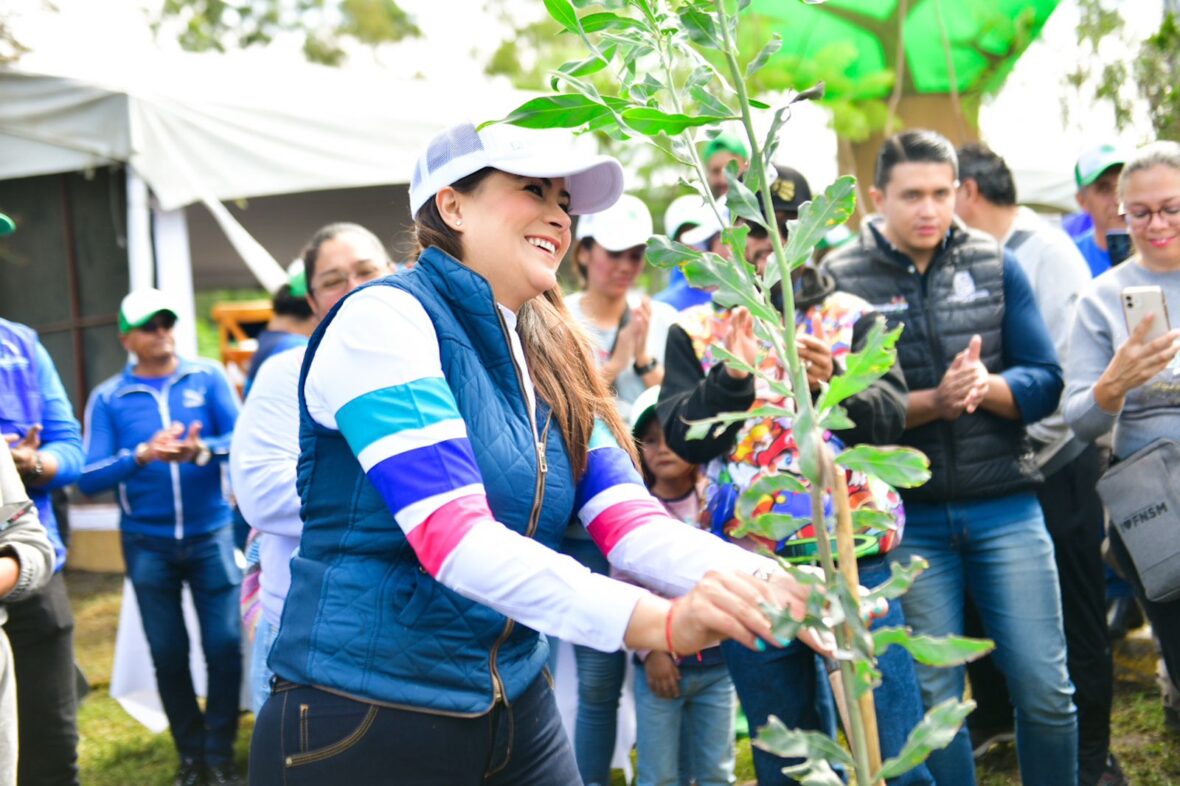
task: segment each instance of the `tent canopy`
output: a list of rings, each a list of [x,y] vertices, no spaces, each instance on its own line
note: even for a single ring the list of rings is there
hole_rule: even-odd
[[[51,61],[29,55],[17,68],[0,69],[0,180],[73,171],[119,162],[128,163],[149,184],[163,210],[171,210],[194,202],[406,182],[418,155],[435,133],[456,122],[497,118],[528,97],[511,87],[489,80],[477,86],[467,83],[449,85],[399,77],[371,68],[334,69],[304,63],[276,62],[260,52],[227,54],[158,53],[150,62]]]

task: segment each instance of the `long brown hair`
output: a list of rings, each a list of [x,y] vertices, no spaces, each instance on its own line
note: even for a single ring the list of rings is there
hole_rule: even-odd
[[[614,399],[603,382],[595,363],[588,336],[566,308],[559,288],[555,287],[524,303],[518,313],[517,326],[533,382],[539,396],[549,404],[566,443],[575,479],[580,479],[586,469],[591,434],[596,419],[603,420],[623,449],[637,462],[634,442],[617,411]],[[419,210],[415,218],[415,230],[419,253],[433,245],[462,263],[463,257],[462,233],[453,230],[442,218],[432,197]],[[475,191],[483,180],[497,170],[485,168],[453,183],[450,187],[463,195]]]

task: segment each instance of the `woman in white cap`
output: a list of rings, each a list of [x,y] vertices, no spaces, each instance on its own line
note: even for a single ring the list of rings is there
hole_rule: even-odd
[[[438,135],[421,158],[411,181],[410,200],[421,251],[416,268],[352,292],[324,320],[309,343],[300,384],[302,452],[298,480],[305,525],[277,640],[270,654],[275,689],[258,717],[251,755],[252,784],[576,784],[581,782],[545,677],[546,633],[608,651],[622,646],[689,652],[730,636],[751,647],[777,646],[760,603],[803,609],[806,591],[769,561],[704,534],[690,538],[647,492],[635,467],[630,439],[557,290],[556,269],[570,242],[570,214],[595,212],[611,205],[621,192],[622,168],[611,158],[581,156],[568,142],[556,147],[547,132],[463,125]],[[590,572],[555,551],[568,521],[576,515],[613,563],[677,601]]]
[[[662,358],[669,328],[676,320],[676,310],[633,290],[645,261],[646,243],[653,233],[653,219],[647,206],[637,197],[624,194],[606,210],[580,217],[576,233],[575,263],[584,289],[565,298],[566,305],[573,317],[589,333],[597,368],[604,383],[614,391],[616,408],[624,421],[628,419],[632,402],[648,387],[659,384],[663,377]],[[588,784],[605,784],[609,779],[610,765],[616,745],[617,719],[627,662],[623,652],[601,652],[589,646],[574,646],[578,699],[574,738],[576,757],[583,780]],[[609,563],[583,527],[576,521],[570,524],[560,550],[596,573],[609,574]]]

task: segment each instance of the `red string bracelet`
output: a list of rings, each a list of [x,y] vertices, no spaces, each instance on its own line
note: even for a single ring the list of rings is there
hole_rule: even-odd
[[[675,651],[672,640],[672,627],[673,615],[677,605],[680,601],[679,597],[678,599],[672,601],[665,619],[665,640],[669,654],[675,659],[680,659]]]

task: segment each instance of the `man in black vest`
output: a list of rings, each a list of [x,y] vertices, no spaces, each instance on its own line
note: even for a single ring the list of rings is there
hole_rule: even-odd
[[[1097,445],[1080,441],[1066,423],[1060,409],[1027,429],[1045,482],[1037,494],[1053,544],[1061,592],[1068,670],[1075,689],[1079,734],[1079,786],[1116,786],[1127,782],[1109,749],[1113,686],[1112,663],[1105,613],[1105,580],[1101,549],[1104,532],[1104,511],[1096,487],[1103,465]],[[1090,280],[1090,267],[1067,234],[1018,203],[1014,178],[1004,159],[982,143],[973,143],[958,149],[961,185],[956,195],[955,212],[967,225],[992,235],[1012,254],[1028,278],[1060,359],[1064,361],[1076,298]],[[973,741],[986,726],[1013,728],[1006,687],[989,657],[967,667],[978,706],[970,721]]]
[[[859,238],[831,255],[825,264],[841,290],[863,297],[892,324],[905,323],[897,354],[910,391],[902,443],[921,449],[931,460],[932,478],[925,486],[903,492],[906,509],[905,539],[890,557],[903,563],[919,554],[931,565],[902,599],[907,620],[918,633],[940,635],[962,633],[964,601],[969,594],[979,611],[987,635],[996,641],[996,661],[1007,679],[1017,713],[1017,749],[1023,782],[1040,786],[1077,786],[1077,726],[1066,662],[1060,599],[1053,550],[1035,492],[1041,481],[1024,428],[1056,410],[1063,382],[1052,344],[1025,274],[994,238],[967,228],[953,219],[958,167],[954,148],[940,135],[927,131],[907,131],[886,140],[879,155],[871,195],[877,214],[864,220]],[[930,768],[939,784],[973,785],[974,767],[968,733],[961,728],[951,745],[930,757]],[[918,666],[926,706],[963,694],[964,668],[938,669]]]

